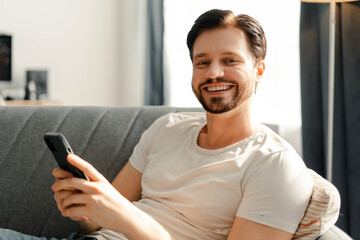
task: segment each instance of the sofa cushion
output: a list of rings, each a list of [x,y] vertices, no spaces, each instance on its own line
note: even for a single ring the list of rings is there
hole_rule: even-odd
[[[310,240],[315,239],[326,232],[334,225],[337,220],[339,215],[340,205],[340,195],[337,189],[328,181],[323,178],[315,172],[309,168],[309,171],[314,181],[313,193],[310,202],[295,234],[294,235],[293,239]]]
[[[339,228],[336,226],[332,226],[329,230],[318,238],[316,239],[319,240],[353,240],[352,238]]]

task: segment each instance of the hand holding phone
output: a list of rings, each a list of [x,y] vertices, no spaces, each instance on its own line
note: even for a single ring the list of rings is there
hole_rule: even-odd
[[[51,132],[44,134],[44,139],[48,147],[52,153],[60,168],[61,168],[70,172],[76,177],[80,178],[87,179],[87,178],[83,172],[68,162],[67,159],[68,154],[73,154],[73,152],[68,142],[65,137],[65,136],[60,133],[56,133]]]

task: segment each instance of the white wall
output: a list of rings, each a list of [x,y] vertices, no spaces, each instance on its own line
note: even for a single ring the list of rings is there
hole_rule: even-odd
[[[0,0],[0,33],[10,33],[13,37],[13,79],[12,88],[24,88],[25,82],[25,70],[30,69],[47,69],[49,84],[48,89],[51,99],[62,101],[69,105],[139,106],[143,103],[142,95],[143,89],[142,78],[143,71],[139,71],[139,65],[144,64],[138,59],[144,59],[141,54],[143,52],[142,43],[137,39],[142,39],[140,29],[144,24],[145,0],[38,0]]]
[[[0,0],[0,33],[10,33],[13,37],[13,71],[14,81],[10,87],[23,89],[25,82],[25,70],[30,69],[48,69],[49,91],[51,99],[62,101],[67,105],[143,106],[145,46],[145,22],[146,0]],[[300,3],[296,1],[279,0],[269,3],[265,0],[247,1],[214,0],[198,1],[201,7],[195,9],[193,0],[174,1],[168,0],[166,6],[165,14],[171,14],[176,21],[166,22],[165,43],[167,49],[179,49],[175,56],[168,52],[165,56],[172,71],[165,73],[172,83],[167,86],[170,91],[170,106],[199,106],[191,91],[191,66],[185,41],[187,32],[198,15],[208,9],[214,7],[234,9],[235,13],[247,13],[258,19],[262,24],[266,32],[275,36],[268,39],[269,45],[265,78],[258,91],[259,100],[258,105],[260,118],[265,122],[279,124],[281,133],[301,152],[301,137],[300,100],[298,88],[299,82],[298,53],[290,53],[289,49],[297,46],[299,11],[294,10]],[[287,10],[269,11],[275,5]],[[0,83],[0,89],[9,86]],[[291,26],[289,18],[295,21]],[[263,103],[270,103],[271,108]],[[186,18],[182,15],[186,10]],[[236,1],[237,7],[232,6]],[[276,64],[281,68],[276,68]]]

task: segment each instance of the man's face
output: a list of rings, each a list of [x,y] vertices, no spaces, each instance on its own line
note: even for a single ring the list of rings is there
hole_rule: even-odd
[[[193,68],[192,87],[196,96],[206,111],[213,113],[222,113],[232,110],[251,97],[253,93],[257,72],[255,64],[255,58],[249,49],[247,44],[246,37],[242,30],[232,27],[225,29],[218,29],[206,31],[200,34],[195,41],[193,49]]]

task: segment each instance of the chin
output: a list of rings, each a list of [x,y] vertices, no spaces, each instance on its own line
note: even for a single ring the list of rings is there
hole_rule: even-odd
[[[205,110],[210,113],[216,114],[220,114],[231,111],[232,110],[236,108],[238,104],[238,100],[236,99],[232,99],[234,100],[229,103],[223,103],[223,99],[221,98],[212,98],[210,101],[210,103],[206,102],[201,96],[199,100]]]

